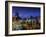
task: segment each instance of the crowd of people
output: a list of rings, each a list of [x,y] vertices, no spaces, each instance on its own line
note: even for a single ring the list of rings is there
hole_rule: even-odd
[[[27,30],[36,29],[40,29],[40,18],[38,19],[27,19],[29,18],[25,19],[20,19],[14,16],[13,18],[12,16],[12,30]]]

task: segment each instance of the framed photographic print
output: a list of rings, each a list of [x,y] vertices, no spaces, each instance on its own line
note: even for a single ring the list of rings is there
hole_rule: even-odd
[[[5,35],[8,36],[22,35],[29,35],[40,34],[44,34],[45,32],[45,3],[35,2],[24,2],[20,1],[22,2],[18,1],[6,1],[5,4]]]

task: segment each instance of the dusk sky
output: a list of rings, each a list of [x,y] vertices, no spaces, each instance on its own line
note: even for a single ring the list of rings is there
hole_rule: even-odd
[[[22,17],[34,16],[40,16],[40,8],[36,7],[38,8],[34,7],[21,7],[13,6],[12,9],[12,16],[15,16],[16,12],[18,12],[20,17],[21,17],[24,18]]]

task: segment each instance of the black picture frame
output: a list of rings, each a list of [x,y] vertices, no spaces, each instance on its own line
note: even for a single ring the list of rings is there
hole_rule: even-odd
[[[5,1],[5,36],[13,36],[24,35],[32,35],[41,34],[45,34],[45,3],[37,2],[28,2],[16,1]],[[20,34],[13,34],[9,35],[8,32],[8,16],[9,18],[8,13],[8,2],[9,2],[13,3],[11,2],[15,3],[13,2],[25,3],[37,4],[43,4],[43,12],[44,12],[43,16],[44,20],[43,18],[43,25],[44,23],[43,28],[43,32],[41,33],[32,33]]]

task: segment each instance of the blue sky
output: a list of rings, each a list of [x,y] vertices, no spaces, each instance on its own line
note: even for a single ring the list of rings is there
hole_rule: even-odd
[[[16,12],[18,12],[20,17],[24,17],[33,16],[40,16],[40,8],[36,7],[38,8],[34,7],[21,7],[13,6],[12,9],[12,16],[15,16]]]

